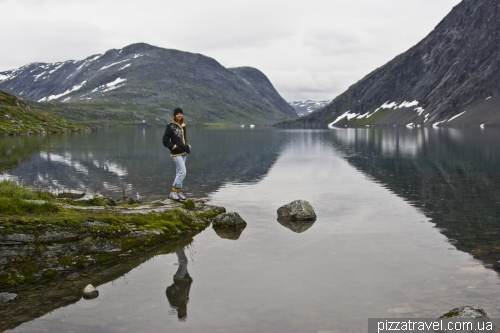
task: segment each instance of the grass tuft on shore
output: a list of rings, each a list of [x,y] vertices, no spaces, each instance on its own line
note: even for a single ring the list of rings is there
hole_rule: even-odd
[[[0,215],[6,216],[30,214],[35,214],[54,213],[60,210],[58,206],[54,204],[55,198],[50,193],[34,191],[26,187],[20,185],[12,181],[6,180],[2,180],[0,183]]]

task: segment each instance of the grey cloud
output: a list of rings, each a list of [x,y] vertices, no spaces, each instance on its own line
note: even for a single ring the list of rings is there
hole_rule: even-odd
[[[371,52],[375,51],[376,47],[372,42],[375,38],[369,34],[362,31],[346,28],[334,29],[316,29],[308,31],[304,36],[304,44],[313,48],[325,56],[336,56],[347,53],[352,56],[356,53]]]
[[[30,25],[26,24],[17,26],[16,29],[22,38],[17,37],[14,35],[5,34],[3,38],[6,45],[10,45],[17,53],[7,54],[2,57],[2,66],[0,70],[12,69],[12,67],[6,69],[6,64],[12,63],[16,63],[15,67],[32,62],[53,62],[71,60],[78,60],[95,53],[100,53],[105,51],[102,41],[102,34],[99,28],[89,24],[78,22],[55,22],[44,20],[31,20]],[[32,29],[32,25],[36,27]]]

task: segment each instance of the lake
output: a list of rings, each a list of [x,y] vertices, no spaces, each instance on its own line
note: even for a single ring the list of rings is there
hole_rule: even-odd
[[[190,239],[150,254],[97,286],[100,294],[96,299],[62,303],[44,301],[44,289],[40,288],[29,295],[45,304],[48,310],[25,308],[25,317],[3,319],[17,324],[10,332],[257,332],[367,332],[367,318],[435,318],[458,306],[473,304],[480,306],[493,318],[498,317],[500,241],[499,235],[500,213],[500,132],[493,129],[375,128],[320,130],[295,130],[235,128],[230,129],[189,128],[188,136],[193,152],[187,158],[186,196],[210,198],[211,203],[239,213],[249,225],[238,235],[219,235],[211,227]],[[96,133],[2,138],[0,144],[2,178],[14,179],[31,186],[49,189],[83,189],[116,198],[125,193],[143,200],[163,199],[169,194],[175,167],[161,142],[163,128],[107,128]],[[309,201],[319,217],[313,224],[282,224],[277,221],[276,209],[298,198]],[[182,277],[174,282],[174,273]]]

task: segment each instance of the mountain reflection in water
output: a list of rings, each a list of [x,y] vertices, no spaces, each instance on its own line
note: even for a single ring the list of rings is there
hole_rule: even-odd
[[[81,189],[91,193],[98,192],[113,198],[120,198],[124,190],[128,196],[138,197],[143,200],[163,199],[169,192],[175,173],[175,167],[168,150],[161,143],[163,128],[138,128],[104,129],[96,133],[4,138],[0,142],[0,152],[2,159],[0,166],[7,177],[37,188],[50,189]],[[275,162],[286,141],[288,135],[274,131],[258,129],[229,129],[217,130],[190,128],[188,136],[192,151],[187,160],[188,175],[184,183],[186,193],[195,197],[205,197],[227,182],[238,183],[251,183],[256,182],[266,175],[269,169]]]
[[[366,317],[436,317],[455,307],[471,302],[478,303],[494,317],[497,310],[495,300],[500,293],[497,274],[481,265],[498,268],[498,212],[500,159],[497,144],[500,134],[493,130],[407,129],[277,130],[199,129],[188,132],[194,153],[188,157],[186,187],[195,196],[208,196],[216,203],[239,212],[249,223],[242,235],[225,234],[209,228],[196,237],[196,246],[201,250],[187,272],[185,243],[169,250],[170,255],[144,258],[146,263],[122,270],[122,277],[112,274],[94,283],[102,293],[97,300],[76,302],[87,280],[79,281],[72,290],[71,281],[44,285],[20,295],[20,303],[0,310],[0,318],[12,318],[5,330],[19,325],[15,332],[44,328],[54,331],[158,331],[163,329],[181,332],[245,332],[366,331]],[[26,150],[21,150],[19,142],[9,156],[15,156],[7,170],[9,176],[48,186],[83,187],[120,195],[122,187],[146,199],[165,198],[173,175],[173,164],[161,144],[162,128],[109,130],[89,135],[43,137],[22,141]],[[307,225],[281,225],[276,220],[276,208],[295,199],[310,200],[318,214],[318,221]],[[97,276],[86,274],[86,279]]]
[[[28,287],[16,292],[19,297],[18,301],[7,306],[0,306],[0,332],[14,328],[24,323],[50,313],[55,310],[78,302],[82,297],[82,291],[87,284],[91,284],[99,290],[99,286],[124,276],[132,270],[156,256],[164,254],[184,252],[184,248],[193,242],[192,236],[188,238],[164,245],[142,254],[137,255],[123,262],[115,262],[90,269],[81,274],[73,274],[61,279],[57,279],[40,285],[36,285]],[[185,274],[187,275],[187,262],[185,262]]]
[[[416,128],[412,129],[356,129],[334,130],[330,132],[330,138],[334,147],[343,152],[348,162],[421,210],[436,224],[436,228],[448,238],[450,243],[459,250],[471,253],[476,258],[484,262],[486,267],[493,267],[496,271],[500,271],[500,148],[500,132],[494,130],[466,129],[458,130],[452,129]]]

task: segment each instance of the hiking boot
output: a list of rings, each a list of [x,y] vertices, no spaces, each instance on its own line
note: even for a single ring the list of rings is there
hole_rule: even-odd
[[[171,192],[169,196],[169,198],[174,200],[179,201],[180,199],[180,198],[177,192]]]
[[[179,191],[178,193],[177,191],[177,194],[180,200],[186,200],[187,198],[187,197],[183,195],[183,193]]]

